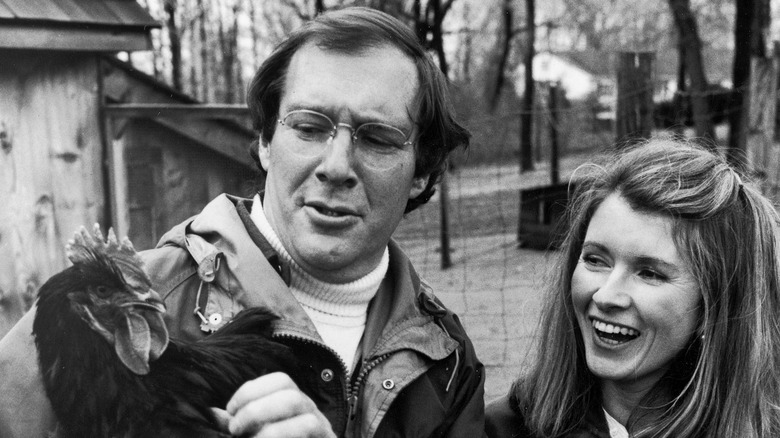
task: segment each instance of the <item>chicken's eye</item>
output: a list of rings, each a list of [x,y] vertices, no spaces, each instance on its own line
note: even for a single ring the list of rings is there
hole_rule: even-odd
[[[106,286],[100,285],[95,288],[96,293],[99,297],[104,298],[105,298],[110,294],[110,290]]]

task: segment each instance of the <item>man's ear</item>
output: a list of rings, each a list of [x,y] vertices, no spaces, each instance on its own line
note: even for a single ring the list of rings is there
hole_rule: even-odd
[[[261,165],[263,169],[267,172],[269,168],[270,162],[270,144],[266,143],[261,134],[258,143],[258,154]]]
[[[428,183],[430,175],[425,175],[420,177],[415,177],[410,190],[409,199],[413,199],[420,195],[425,189]]]

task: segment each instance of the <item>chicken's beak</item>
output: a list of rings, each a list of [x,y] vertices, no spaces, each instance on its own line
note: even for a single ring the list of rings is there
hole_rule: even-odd
[[[127,308],[124,324],[119,325],[116,335],[115,349],[119,357],[128,368],[135,373],[141,375],[147,374],[150,369],[150,362],[160,357],[166,349],[169,341],[168,332],[163,319],[166,309],[159,295],[154,291],[150,289],[146,293],[136,295],[141,299],[126,303],[121,306]]]
[[[166,307],[159,294],[151,288],[145,293],[136,295],[137,300],[123,304],[122,307],[130,307],[151,310],[161,313],[166,313]]]

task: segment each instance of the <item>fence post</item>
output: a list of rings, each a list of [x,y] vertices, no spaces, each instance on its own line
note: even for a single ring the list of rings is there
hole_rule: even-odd
[[[447,177],[447,173],[446,169],[442,175],[439,188],[440,208],[440,217],[441,221],[440,226],[440,240],[441,262],[441,270],[449,269],[452,265],[450,250],[449,217],[449,199]]]
[[[551,83],[549,86],[549,112],[550,116],[549,120],[551,145],[550,156],[550,180],[551,185],[555,185],[559,183],[559,125],[558,100],[559,91],[560,89],[556,83]]]
[[[654,53],[650,52],[622,52],[618,54],[617,81],[616,139],[618,143],[646,138],[650,137],[653,124],[652,114],[653,106],[653,84],[652,80]]]
[[[780,147],[774,143],[775,131],[775,117],[777,108],[778,76],[778,57],[767,58],[755,57],[751,61],[751,76],[749,81],[747,126],[745,131],[746,137],[746,156],[748,167],[755,172],[760,182],[763,193],[777,204],[780,200]]]

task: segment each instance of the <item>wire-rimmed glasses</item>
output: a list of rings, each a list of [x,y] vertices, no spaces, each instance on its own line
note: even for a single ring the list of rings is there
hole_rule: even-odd
[[[280,124],[289,128],[294,132],[296,141],[292,142],[292,146],[297,153],[311,158],[322,153],[327,145],[334,139],[340,126],[350,130],[356,157],[361,163],[376,169],[388,169],[398,164],[398,159],[413,150],[413,141],[399,128],[379,122],[370,122],[362,124],[354,128],[350,125],[345,123],[334,123],[328,116],[312,110],[301,109],[291,111],[278,120]]]

